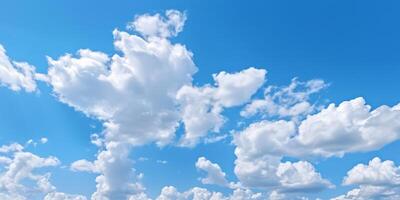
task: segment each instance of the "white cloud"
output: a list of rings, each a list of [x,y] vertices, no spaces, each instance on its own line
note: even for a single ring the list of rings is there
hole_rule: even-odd
[[[229,184],[225,177],[226,175],[221,169],[219,165],[208,160],[204,157],[199,157],[195,165],[197,169],[202,170],[206,172],[206,176],[205,178],[201,178],[201,182],[204,184],[214,184],[222,186],[228,186]]]
[[[213,75],[216,87],[217,87],[214,98],[218,101],[218,103],[224,107],[229,107],[241,105],[249,101],[251,97],[263,84],[265,82],[266,70],[262,69],[258,69],[251,67],[240,72],[231,74],[224,71]]]
[[[205,138],[204,141],[205,144],[209,144],[214,143],[225,140],[229,135],[228,134],[224,134],[222,135],[216,135],[209,137]]]
[[[391,107],[384,105],[372,110],[370,106],[366,104],[363,98],[357,98],[352,100],[343,102],[336,106],[332,104],[317,113],[308,116],[302,121],[298,122],[282,120],[274,121],[264,120],[252,123],[239,134],[236,134],[237,142],[242,148],[246,148],[247,153],[254,154],[281,156],[285,155],[300,158],[314,156],[321,157],[342,156],[346,153],[355,152],[364,152],[378,149],[400,138],[400,111],[397,106]]]
[[[142,193],[139,193],[132,195],[129,196],[128,200],[152,200],[150,199],[149,199],[145,193],[141,192]]]
[[[346,185],[354,184],[373,185],[400,185],[400,171],[399,167],[395,166],[394,161],[387,160],[382,162],[380,158],[376,157],[370,161],[368,165],[360,164],[357,165],[348,172],[343,182]]]
[[[286,154],[287,145],[292,137],[296,134],[296,128],[295,124],[291,121],[286,121],[282,120],[278,121],[270,121],[265,120],[253,123],[246,127],[242,132],[234,134],[234,142],[237,147],[235,150],[235,154],[239,157],[251,160],[252,158],[257,157],[261,157],[264,155],[269,155],[280,156]]]
[[[165,18],[159,14],[151,15],[147,14],[141,15],[136,16],[133,22],[129,23],[128,27],[131,28],[146,37],[160,37],[165,38],[173,36],[177,36],[177,34],[183,30],[183,27],[186,20],[186,16],[185,14],[175,10],[167,10],[165,13]]]
[[[6,170],[0,177],[0,191],[11,194],[16,194],[23,195],[28,189],[28,187],[23,185],[23,181],[30,180],[35,181],[37,188],[40,192],[45,193],[55,190],[55,187],[50,184],[49,180],[50,174],[35,174],[32,172],[36,169],[51,166],[55,166],[59,164],[58,158],[53,157],[43,158],[33,154],[29,152],[15,152],[12,158],[12,161],[7,165]]]
[[[163,187],[160,194],[157,198],[157,200],[178,200],[183,199],[182,194],[178,192],[178,191],[175,187],[171,186],[167,186]]]
[[[92,199],[99,200],[113,200],[126,199],[130,196],[134,196],[136,195],[143,196],[142,194],[146,189],[140,184],[141,175],[136,175],[135,171],[132,167],[133,161],[129,159],[129,153],[130,149],[128,145],[120,143],[115,142],[111,142],[107,144],[106,149],[102,151],[98,154],[97,159],[92,167],[94,172],[101,173],[96,179],[97,186],[96,184],[97,191],[92,195]]]
[[[116,30],[113,32],[115,40],[114,45],[121,54],[116,54],[110,57],[102,52],[95,52],[88,49],[79,50],[77,57],[68,54],[56,59],[48,58],[49,67],[47,80],[60,101],[86,114],[102,121],[105,128],[103,139],[96,135],[92,135],[92,142],[103,149],[98,155],[93,167],[89,167],[87,163],[79,162],[75,164],[73,169],[91,171],[94,167],[101,175],[96,179],[97,185],[97,190],[91,198],[101,198],[118,199],[132,194],[136,190],[140,193],[143,188],[127,178],[135,176],[130,172],[132,163],[128,156],[128,152],[132,146],[137,146],[153,142],[161,146],[171,143],[175,136],[175,132],[182,119],[187,131],[181,142],[182,146],[193,146],[212,129],[217,131],[224,121],[220,113],[224,107],[229,107],[239,105],[249,101],[251,97],[264,82],[266,70],[251,68],[232,74],[224,72],[214,75],[215,86],[206,86],[204,90],[210,90],[210,94],[198,88],[192,86],[192,75],[198,70],[192,60],[192,53],[183,45],[171,43],[168,38],[177,35],[182,29],[186,18],[184,14],[177,11],[166,11],[166,18],[158,14],[137,16],[130,26],[143,37]],[[202,119],[205,115],[208,121],[193,122],[193,119]],[[183,99],[191,98],[198,102],[190,102],[194,107]],[[186,89],[190,90],[188,97],[183,97]],[[192,98],[193,92],[198,92]],[[211,106],[213,111],[208,110]]]
[[[96,178],[97,191],[92,195],[92,199],[106,199],[147,198],[144,194],[144,188],[140,183],[132,167],[133,162],[128,158],[131,147],[154,142],[161,146],[169,144],[173,141],[178,124],[183,121],[185,132],[178,145],[193,147],[211,131],[218,132],[226,120],[222,113],[224,109],[242,105],[248,102],[265,81],[266,70],[250,68],[234,73],[221,72],[213,75],[215,85],[192,86],[192,77],[197,70],[192,58],[192,54],[184,45],[170,43],[169,38],[178,34],[183,28],[186,18],[185,14],[172,10],[166,12],[165,17],[158,14],[137,16],[129,26],[143,36],[134,35],[118,30],[114,31],[114,44],[119,53],[110,56],[100,52],[95,52],[88,49],[78,50],[78,57],[68,54],[56,59],[48,58],[49,70],[46,79],[61,102],[65,103],[77,110],[100,120],[105,128],[103,136],[93,135],[92,142],[101,148],[96,160],[92,163],[84,160],[78,161],[70,167],[75,170],[95,172],[101,174]],[[343,102],[337,106],[332,104],[316,113],[317,109],[309,100],[311,95],[326,87],[326,83],[320,79],[303,82],[293,79],[289,86],[280,88],[272,86],[266,89],[264,98],[252,101],[240,114],[249,117],[261,113],[264,120],[255,122],[234,137],[236,159],[235,164],[235,172],[241,182],[246,186],[267,188],[272,186],[279,192],[315,191],[332,186],[327,180],[323,179],[310,163],[304,161],[280,163],[283,157],[288,156],[302,159],[311,156],[323,157],[340,156],[349,152],[360,152],[378,149],[399,138],[400,128],[400,104],[394,107],[382,106],[372,111],[362,98]],[[221,185],[223,172],[216,170],[214,175],[218,177]],[[204,182],[215,182],[214,177],[206,177]],[[267,116],[275,121],[265,120]]]
[[[374,157],[367,165],[359,164],[352,168],[347,174],[343,181],[343,185],[359,185],[359,187],[354,189],[350,191],[346,194],[332,199],[336,200],[352,200],[371,199],[375,199],[392,200],[400,198],[400,168],[393,163],[395,162],[388,160],[382,162],[380,158]]]
[[[224,122],[224,117],[220,114],[223,109],[219,106],[214,106],[212,98],[214,90],[210,87],[206,86],[201,88],[189,86],[184,86],[178,91],[177,98],[180,103],[182,107],[182,120],[184,124],[185,128],[185,133],[181,139],[180,146],[187,146],[192,147],[196,145],[199,141],[199,139],[203,137],[210,131],[218,132]]]
[[[160,164],[167,164],[169,162],[165,160],[157,160],[156,162]]]
[[[121,54],[116,54],[110,57],[104,53],[91,51],[87,49],[79,50],[77,58],[68,54],[57,59],[48,58],[49,65],[48,80],[59,100],[84,113],[102,121],[105,128],[103,138],[93,134],[92,142],[102,148],[98,155],[93,167],[88,167],[85,162],[85,170],[95,169],[101,174],[96,178],[97,186],[97,191],[92,195],[92,199],[122,199],[141,193],[144,189],[139,183],[135,183],[135,174],[132,170],[132,162],[128,157],[130,147],[155,142],[160,146],[170,143],[174,138],[176,129],[179,125],[180,115],[175,97],[177,92],[182,86],[191,84],[193,75],[197,70],[192,60],[192,54],[185,46],[178,44],[173,44],[166,38],[175,35],[181,31],[185,18],[184,14],[177,11],[167,11],[166,18],[156,15],[152,16],[148,15],[137,16],[132,24],[134,29],[145,36],[144,38],[117,30],[113,32],[115,40],[114,45]]]
[[[87,200],[87,198],[81,195],[72,195],[59,192],[51,192],[53,193],[48,193],[44,198],[44,200]]]
[[[146,157],[139,157],[137,160],[141,162],[147,161],[150,159]]]
[[[34,141],[36,140],[30,139],[25,143],[25,147],[30,146],[28,145],[33,145],[31,146],[36,147],[38,144],[38,142]],[[40,144],[46,144],[48,141],[48,139],[44,137],[42,137],[41,139],[40,137],[40,141],[39,139]]]
[[[35,67],[32,66],[25,62],[19,62],[13,61],[6,55],[6,51],[0,43],[0,85],[8,87],[12,90],[19,91],[23,89],[27,92],[32,92],[36,90],[36,86],[35,75],[36,77],[35,71]]]
[[[101,121],[105,129],[102,135],[92,134],[91,141],[100,148],[95,161],[79,160],[71,164],[71,170],[98,173],[96,191],[91,198],[97,200],[148,199],[140,180],[142,175],[137,175],[129,155],[131,148],[153,142],[160,146],[170,144],[180,123],[184,124],[185,132],[178,145],[193,147],[205,137],[205,143],[218,141],[227,135],[206,137],[210,131],[218,132],[227,119],[222,114],[225,109],[249,103],[240,113],[244,117],[261,115],[262,120],[253,122],[241,132],[234,134],[235,156],[235,173],[240,181],[235,187],[227,181],[226,175],[218,165],[201,156],[196,163],[196,168],[206,172],[206,176],[200,180],[204,184],[214,184],[236,188],[230,196],[196,187],[181,193],[171,186],[163,188],[158,199],[214,199],[261,199],[262,195],[238,186],[273,189],[270,195],[270,199],[286,199],[293,193],[312,192],[332,187],[331,183],[320,175],[311,163],[303,158],[341,156],[350,152],[364,152],[378,149],[400,138],[400,104],[390,107],[385,105],[372,110],[362,97],[329,106],[320,110],[309,99],[328,85],[322,80],[317,79],[304,82],[293,79],[290,85],[285,87],[270,86],[265,90],[263,99],[250,100],[265,82],[266,70],[253,68],[231,73],[223,71],[213,75],[214,85],[192,86],[192,77],[197,71],[192,54],[184,45],[172,43],[169,39],[182,31],[186,18],[186,14],[170,9],[164,15],[138,15],[128,26],[137,32],[140,36],[117,30],[113,30],[114,44],[118,53],[111,55],[86,49],[79,50],[76,56],[67,54],[56,59],[48,58],[49,70],[47,75],[37,74],[34,67],[26,63],[12,61],[6,54],[5,50],[0,44],[0,84],[16,91],[23,90],[31,93],[37,89],[36,80],[45,81],[50,84],[57,98],[75,109]],[[46,195],[45,199],[82,200],[86,197],[61,193],[50,183],[50,173],[37,174],[34,170],[60,164],[56,157],[43,158],[25,151],[23,145],[15,144],[0,146],[0,162],[4,169],[0,176],[0,199],[27,199],[32,190]],[[360,186],[336,199],[398,199],[400,178],[399,169],[392,161],[382,161],[375,157],[368,165],[359,164],[349,171],[343,182],[346,186],[353,184]],[[302,160],[297,162],[282,162],[284,155]],[[34,181],[34,190],[23,184],[25,180]],[[47,138],[40,138],[41,143],[47,143]],[[37,144],[31,139],[27,144]],[[167,162],[157,159],[158,164]]]
[[[400,199],[400,189],[398,188],[394,188],[378,186],[363,185],[358,188],[352,190],[343,195],[341,195],[337,197],[332,198],[331,200],[396,200]]]
[[[105,54],[88,50],[79,50],[79,58],[74,58],[70,55],[63,56],[57,60],[49,59],[49,80],[60,100],[80,111],[104,121],[106,140],[128,142],[134,145],[140,145],[149,142],[155,141],[160,145],[165,145],[172,140],[179,121],[179,114],[175,104],[175,93],[181,86],[191,83],[191,75],[197,70],[191,59],[191,54],[184,46],[177,44],[171,44],[168,40],[160,38],[149,41],[137,36],[115,30],[114,35],[116,39],[115,46],[123,52],[123,56],[115,55],[110,59]]]
[[[97,134],[91,134],[90,139],[92,144],[96,145],[98,147],[102,147],[104,142],[104,139],[102,138]]]
[[[90,172],[94,172],[92,173],[99,171],[95,168],[97,167],[91,162],[83,159],[75,161],[71,164],[70,169],[73,171],[77,171]]]
[[[331,186],[326,180],[322,179],[310,164],[299,162],[297,167],[294,165],[287,165],[288,169],[298,168],[293,172],[299,172],[300,168],[309,172],[306,176],[296,176],[292,174],[290,179],[286,179],[294,182],[282,182],[283,177],[277,175],[277,169],[283,164],[279,163],[283,156],[289,156],[301,159],[311,157],[309,156],[320,157],[340,156],[350,152],[364,152],[378,149],[400,138],[400,112],[398,105],[393,107],[385,106],[381,106],[372,111],[362,98],[357,98],[352,100],[343,102],[337,106],[331,104],[326,108],[317,113],[307,116],[304,120],[299,122],[282,120],[274,121],[263,120],[258,122],[254,122],[242,131],[234,134],[235,153],[237,157],[235,164],[235,172],[239,179],[245,186],[258,187],[269,187],[279,185],[280,190],[299,190],[307,191],[318,189],[318,183],[326,188]],[[310,177],[312,180],[305,180]]]
[[[171,186],[167,186],[162,189],[161,193],[156,200],[245,200],[243,199],[250,200],[259,200],[264,199],[261,193],[255,193],[250,190],[246,189],[238,189],[234,190],[232,194],[226,197],[222,193],[218,192],[213,192],[208,190],[204,188],[195,187],[188,190],[184,192],[179,192],[175,187]]]
[[[26,142],[25,146],[32,145],[35,147],[37,146],[37,143],[32,140],[34,139],[30,139]]]
[[[316,172],[315,168],[310,163],[305,161],[301,161],[293,163],[287,161],[279,164],[276,174],[279,178],[281,185],[283,191],[288,192],[296,192],[315,191],[322,190],[326,188],[330,188],[334,186],[328,181],[322,178],[320,174]]]
[[[36,172],[40,169],[57,166],[61,163],[57,158],[52,156],[44,158],[27,151],[18,143],[14,143],[10,145],[2,145],[0,153],[1,153],[6,155],[0,157],[0,164],[1,168],[0,175],[0,199],[12,199],[21,200],[36,199],[44,195],[46,195],[45,199],[58,200],[84,200],[83,196],[73,196],[77,198],[64,194],[64,197],[72,197],[70,198],[61,198],[62,193],[56,192],[56,187],[51,184],[50,180],[51,174],[48,172],[41,172],[43,173]]]
[[[43,136],[40,140],[41,143],[44,144],[48,142],[48,139],[44,137]]]
[[[0,193],[0,199],[9,200],[25,200],[27,199],[23,196],[18,194],[10,194]]]
[[[6,163],[6,165],[11,163],[12,161],[13,160],[8,157],[4,156],[0,156],[0,165],[5,165]]]
[[[285,193],[281,193],[275,190],[274,190],[269,194],[268,199],[271,200],[289,200],[287,199],[294,200],[309,200],[309,198],[302,196],[298,194],[292,193],[293,194]],[[316,198],[315,200],[321,200],[320,198]]]
[[[223,109],[244,104],[250,99],[263,84],[265,80],[266,70],[253,68],[249,68],[236,73],[221,72],[213,75],[215,86],[206,85],[202,87],[188,86],[184,86],[178,91],[177,98],[182,107],[182,120],[185,126],[185,133],[181,141],[181,146],[187,146],[192,147],[198,143],[199,139],[207,135],[210,130],[218,132],[225,120],[221,113]]]
[[[281,193],[278,193],[280,192],[274,190],[274,191],[271,192],[269,196],[269,200],[284,200],[286,197],[286,195]]]
[[[17,143],[13,143],[9,145],[2,145],[0,148],[0,153],[7,153],[21,151],[25,148],[23,146]]]
[[[313,112],[316,108],[309,100],[311,95],[316,93],[328,86],[324,81],[319,79],[315,79],[304,82],[298,81],[297,78],[293,78],[289,86],[284,87],[270,86],[265,90],[263,99],[255,99],[242,110],[240,114],[245,117],[250,117],[259,114],[263,117],[272,117],[276,116],[281,117],[291,117],[295,118],[300,117]]]
[[[264,199],[262,194],[260,193],[256,193],[248,189],[247,189],[237,188],[239,189],[235,189],[231,195],[230,195],[228,199],[231,200],[240,200],[244,199],[251,200],[259,200]]]
[[[298,143],[308,149],[311,154],[325,156],[341,156],[346,153],[351,152],[364,152],[378,149],[400,138],[400,111],[397,107],[381,106],[371,111],[371,106],[367,105],[363,98],[357,98],[352,100],[343,102],[337,106],[331,104],[320,112],[316,114],[309,116],[303,121],[299,127],[299,133],[296,139]]]
[[[322,178],[320,174],[316,172],[314,168],[310,163],[303,161],[293,163],[289,162],[281,163],[281,159],[285,154],[286,147],[285,146],[295,132],[295,126],[293,122],[280,120],[275,122],[263,121],[252,124],[242,132],[234,135],[234,143],[236,146],[235,153],[237,157],[235,161],[235,173],[243,185],[248,187],[265,188],[276,188],[280,191],[291,192],[301,192],[318,191],[332,186],[330,182]]]

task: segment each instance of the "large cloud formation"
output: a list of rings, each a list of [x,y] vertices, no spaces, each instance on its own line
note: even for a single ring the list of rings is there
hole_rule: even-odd
[[[198,70],[192,59],[192,54],[184,45],[171,43],[169,37],[175,36],[181,31],[186,18],[185,14],[172,10],[165,12],[165,17],[158,14],[136,16],[134,21],[128,25],[141,35],[134,35],[114,29],[114,45],[121,53],[110,57],[102,52],[95,52],[88,49],[79,50],[77,57],[67,54],[57,59],[49,58],[48,82],[52,87],[59,100],[86,114],[102,121],[105,128],[103,142],[97,143],[103,150],[97,155],[97,160],[92,163],[84,160],[77,161],[71,166],[73,170],[88,171],[101,174],[96,178],[97,186],[97,191],[93,194],[92,199],[123,199],[131,195],[143,193],[144,187],[134,181],[138,175],[132,171],[132,161],[128,158],[131,147],[153,142],[161,146],[171,143],[174,139],[176,130],[182,120],[186,131],[180,143],[183,146],[193,146],[212,129],[216,130],[223,124],[223,118],[221,114],[223,108],[235,106],[246,103],[264,82],[265,70],[250,68],[234,74],[223,72],[214,75],[215,86],[206,86],[199,88],[192,86],[192,75]],[[236,93],[239,89],[243,93]]]
[[[364,98],[356,98],[349,101],[344,101],[337,106],[332,104],[320,110],[315,111],[310,114],[287,119],[285,114],[268,110],[267,114],[275,114],[279,117],[265,119],[263,114],[260,121],[253,122],[243,130],[234,134],[235,153],[237,157],[235,164],[235,173],[244,186],[253,187],[274,188],[278,187],[276,191],[293,192],[316,191],[334,186],[328,181],[323,179],[310,163],[305,161],[280,163],[284,156],[300,159],[337,156],[342,156],[347,153],[354,152],[363,152],[376,150],[400,138],[400,104],[392,107],[384,105],[372,110],[370,106],[366,104]],[[306,87],[302,93],[307,95],[301,98],[285,97],[293,100],[295,106],[308,100],[307,94],[312,94]],[[252,111],[263,112],[259,109],[253,109],[256,102],[261,100],[253,100],[241,114],[248,115]],[[289,86],[265,96],[267,100],[271,97],[287,93]],[[290,175],[284,178],[285,173]]]
[[[177,91],[184,85],[191,85],[192,76],[197,70],[192,60],[192,54],[183,45],[171,43],[167,38],[178,33],[186,17],[182,13],[175,11],[167,11],[165,19],[159,15],[151,16],[147,15],[137,16],[131,26],[144,37],[117,30],[113,32],[115,40],[114,45],[122,54],[116,54],[110,57],[106,54],[85,49],[78,52],[78,59],[69,54],[56,59],[49,58],[49,82],[61,101],[90,116],[96,117],[104,122],[104,141],[102,149],[93,165],[99,175],[96,179],[97,185],[97,191],[93,194],[92,199],[125,199],[131,195],[141,194],[144,189],[139,183],[135,182],[137,176],[132,169],[132,162],[129,158],[130,147],[144,144],[150,142],[155,142],[161,146],[168,144],[173,138],[180,119],[175,98]]]
[[[127,26],[135,33],[113,30],[114,43],[117,53],[110,55],[88,49],[80,49],[76,55],[66,54],[58,58],[48,58],[49,69],[46,75],[36,73],[34,67],[26,63],[12,61],[6,54],[4,48],[0,46],[0,84],[16,91],[23,90],[30,92],[37,91],[36,80],[45,81],[51,86],[58,100],[85,114],[102,122],[104,130],[102,135],[93,134],[91,139],[99,148],[95,161],[79,160],[71,164],[72,171],[84,171],[98,174],[96,189],[91,198],[97,200],[149,199],[141,182],[142,175],[135,172],[130,156],[131,148],[155,142],[160,147],[170,144],[183,147],[194,147],[212,132],[219,132],[227,119],[223,114],[226,109],[239,107],[244,129],[234,132],[232,143],[235,147],[236,158],[234,172],[239,180],[238,184],[227,181],[225,174],[218,165],[202,157],[194,164],[198,169],[206,172],[206,177],[201,179],[202,184],[215,184],[235,190],[229,197],[197,186],[185,192],[178,192],[176,188],[169,186],[163,189],[158,199],[255,199],[268,198],[247,188],[254,188],[269,192],[269,199],[294,199],[307,192],[316,192],[335,186],[322,176],[308,159],[336,156],[340,157],[352,152],[365,152],[379,149],[400,138],[400,104],[391,107],[385,105],[372,109],[362,97],[326,106],[313,103],[312,97],[329,85],[322,80],[316,79],[303,82],[295,78],[287,87],[267,86],[262,98],[252,98],[266,81],[267,70],[250,67],[238,72],[220,72],[213,75],[214,83],[200,86],[193,85],[193,76],[198,70],[193,60],[193,55],[184,45],[172,42],[171,38],[177,36],[183,29],[186,19],[185,13],[169,9],[165,14],[139,15]],[[56,158],[42,158],[24,151],[22,145],[13,145],[0,147],[0,153],[14,152],[12,156],[0,156],[0,163],[8,166],[0,178],[0,198],[24,199],[27,189],[20,181],[27,178],[36,182],[37,188],[48,199],[86,199],[82,196],[60,193],[49,183],[49,175],[34,174],[33,169],[59,165]],[[349,172],[343,184],[356,184],[360,187],[337,199],[352,199],[375,198],[375,194],[385,195],[388,200],[398,191],[398,170],[392,162],[373,159],[368,166],[359,165]],[[181,124],[185,131],[181,138],[175,138],[177,129]],[[284,161],[285,157],[293,158],[298,161]]]

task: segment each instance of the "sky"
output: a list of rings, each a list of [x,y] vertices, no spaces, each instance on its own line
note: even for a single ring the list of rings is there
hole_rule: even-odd
[[[149,200],[176,200],[311,199],[352,200],[375,199],[400,199],[400,160],[398,156],[400,133],[400,58],[400,29],[398,25],[400,1],[389,1],[382,2],[365,0],[244,1],[123,0],[119,1],[39,1],[15,0],[0,2],[0,199],[11,200]]]

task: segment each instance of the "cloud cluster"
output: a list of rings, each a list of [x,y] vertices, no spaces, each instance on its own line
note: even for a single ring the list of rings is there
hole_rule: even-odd
[[[366,104],[363,98],[357,98],[352,100],[343,102],[337,106],[333,104],[307,117],[303,121],[283,120],[263,120],[252,123],[242,131],[234,134],[235,153],[237,157],[235,164],[235,173],[244,186],[257,187],[279,187],[278,190],[285,191],[308,191],[319,190],[333,186],[328,181],[323,179],[314,169],[310,163],[303,161],[295,163],[280,163],[284,155],[301,159],[312,157],[321,157],[342,156],[346,153],[353,152],[362,152],[376,150],[400,138],[400,114],[399,105],[391,107],[383,105],[372,111],[370,106]],[[282,173],[278,173],[282,169],[290,169],[290,178],[286,180],[294,183],[285,182]]]
[[[50,179],[51,173],[42,173],[42,174],[35,172],[39,169],[58,166],[61,162],[55,157],[41,157],[30,152],[25,151],[23,146],[17,143],[13,143],[9,145],[4,145],[0,147],[0,199],[9,199],[22,200],[35,199],[43,195],[46,195],[45,200],[51,199],[52,200],[85,200],[85,197],[78,195],[70,195],[62,193],[56,191],[56,187],[51,184]]]
[[[217,131],[222,124],[224,120],[221,114],[223,108],[240,105],[250,100],[252,96],[264,82],[266,71],[260,69],[250,68],[237,73],[220,72],[214,75],[215,86],[192,87],[192,75],[198,70],[192,60],[192,53],[180,44],[173,44],[168,38],[177,35],[181,30],[186,18],[184,14],[170,9],[163,17],[158,14],[137,16],[129,26],[142,36],[116,30],[113,32],[115,40],[113,45],[122,53],[109,56],[101,52],[95,52],[88,49],[78,50],[78,58],[68,54],[57,59],[49,58],[48,82],[61,102],[66,103],[77,110],[102,121],[104,128],[104,138],[96,137],[95,143],[102,149],[94,162],[82,160],[76,162],[71,166],[72,170],[93,172],[101,174],[96,178],[97,190],[91,198],[98,199],[120,199],[136,193],[141,193],[144,189],[141,185],[134,182],[136,176],[132,171],[132,162],[129,158],[129,152],[131,147],[154,142],[161,146],[171,143],[174,139],[176,130],[181,120],[185,127],[185,134],[179,143],[183,146],[193,146],[211,130]]]
[[[245,189],[238,189],[234,190],[232,194],[228,196],[224,196],[221,192],[212,192],[204,188],[195,187],[188,190],[184,192],[179,192],[175,187],[171,186],[165,186],[162,190],[160,195],[155,200],[244,200],[242,199],[251,200],[259,200],[264,199],[261,193],[255,193],[249,190]]]
[[[352,168],[347,174],[343,181],[343,185],[358,185],[359,187],[350,191],[346,194],[332,199],[333,200],[350,200],[373,199],[392,200],[400,198],[400,168],[394,164],[394,162],[389,160],[383,161],[379,158],[375,157],[367,165],[359,164]]]
[[[186,18],[185,13],[169,9],[165,14],[139,15],[127,26],[136,33],[113,30],[114,43],[117,53],[110,55],[88,49],[80,49],[76,55],[66,54],[58,58],[48,58],[49,69],[46,75],[36,73],[34,67],[26,63],[15,62],[9,59],[4,48],[0,45],[0,84],[16,91],[23,90],[30,92],[37,90],[36,80],[46,81],[51,87],[58,100],[85,114],[102,122],[104,130],[101,135],[93,134],[90,141],[100,148],[94,161],[79,160],[71,164],[71,170],[97,173],[96,189],[91,198],[97,200],[149,199],[141,182],[142,174],[135,172],[130,154],[132,148],[154,142],[160,147],[170,144],[186,147],[194,147],[212,132],[219,132],[227,120],[223,114],[226,109],[243,106],[240,114],[248,124],[242,130],[234,132],[232,143],[235,147],[235,173],[240,182],[229,183],[220,166],[201,156],[194,166],[207,174],[200,181],[204,184],[214,184],[235,189],[230,196],[196,187],[182,193],[172,186],[163,187],[158,200],[174,199],[223,200],[256,199],[266,198],[245,188],[254,188],[270,191],[269,199],[297,198],[297,193],[316,192],[333,187],[307,159],[340,156],[353,152],[363,152],[376,150],[400,138],[400,104],[391,107],[384,105],[373,110],[361,97],[335,104],[324,106],[312,102],[311,97],[329,85],[322,80],[316,79],[303,82],[294,78],[287,87],[267,86],[261,99],[251,99],[265,83],[267,71],[251,67],[238,72],[220,72],[213,75],[214,83],[201,86],[193,85],[193,76],[198,70],[193,60],[193,54],[182,44],[173,43],[170,39],[182,31]],[[0,199],[25,199],[36,191],[46,195],[45,199],[83,200],[87,198],[77,195],[69,195],[55,191],[55,187],[49,182],[50,174],[35,174],[34,169],[59,165],[59,160],[53,157],[43,158],[27,152],[19,143],[0,147],[0,153],[7,156],[0,156],[0,164],[6,166],[0,178]],[[350,170],[343,183],[347,185],[356,184],[360,187],[336,199],[396,199],[400,180],[398,168],[390,161],[382,162],[377,158],[371,161],[368,166],[360,164]],[[181,124],[185,131],[182,137],[175,141],[176,131]],[[33,190],[22,183],[26,179],[36,182]],[[207,143],[226,138],[225,134],[203,141]],[[283,161],[286,156],[299,161]],[[46,143],[47,139],[43,138],[40,143]]]

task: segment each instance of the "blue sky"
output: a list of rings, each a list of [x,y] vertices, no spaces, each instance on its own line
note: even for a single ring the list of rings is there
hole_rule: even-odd
[[[100,160],[98,154],[110,152],[109,144],[129,139],[145,141],[138,144],[128,141],[129,155],[125,159],[133,162],[127,167],[137,175],[143,173],[143,178],[131,178],[147,189],[143,191],[150,198],[156,199],[164,186],[174,186],[182,193],[196,186],[229,195],[236,189],[249,189],[253,192],[260,192],[266,200],[272,191],[278,191],[288,199],[303,197],[328,199],[342,195],[354,188],[376,186],[370,182],[386,183],[379,186],[381,191],[399,193],[398,182],[377,180],[367,176],[346,186],[341,185],[345,177],[353,177],[347,172],[359,163],[371,167],[368,162],[375,157],[393,161],[396,167],[400,161],[396,153],[400,147],[399,111],[394,108],[382,116],[394,116],[389,119],[376,119],[371,116],[367,117],[371,123],[363,126],[351,122],[359,118],[348,113],[349,126],[340,131],[335,129],[337,121],[326,125],[327,132],[309,133],[311,138],[321,138],[333,129],[331,139],[325,144],[316,141],[307,149],[299,149],[299,154],[291,153],[285,148],[279,155],[268,153],[273,146],[264,148],[253,144],[259,155],[278,157],[282,163],[289,159],[292,164],[302,160],[311,164],[322,177],[310,185],[321,184],[326,180],[336,186],[310,192],[303,188],[298,192],[286,192],[294,188],[280,185],[253,187],[249,174],[237,172],[239,156],[233,152],[237,149],[248,150],[233,140],[237,135],[246,134],[245,130],[250,124],[266,121],[275,122],[281,119],[294,123],[296,135],[302,121],[308,119],[306,115],[317,115],[331,103],[338,104],[361,96],[374,109],[384,105],[392,107],[399,103],[400,47],[398,20],[400,2],[394,1],[253,1],[163,1],[67,1],[57,2],[46,0],[38,2],[20,0],[0,2],[0,43],[4,48],[9,60],[26,62],[36,67],[36,73],[50,77],[47,81],[33,78],[37,88],[33,91],[26,91],[23,86],[16,92],[5,80],[6,73],[0,75],[0,146],[16,143],[26,146],[24,150],[44,158],[55,156],[60,161],[57,166],[36,167],[32,173],[51,173],[50,180],[58,192],[85,195],[89,200],[96,189],[96,177],[106,173],[107,169],[96,169],[94,174],[71,169],[71,164],[80,159],[91,161]],[[191,100],[168,99],[158,101],[146,96],[142,100],[151,102],[152,109],[147,112],[159,112],[156,108],[163,107],[170,108],[170,101],[183,110],[202,101],[190,95],[204,86],[216,91],[215,97],[201,96],[212,102],[209,106],[225,119],[218,133],[208,128],[196,144],[188,147],[179,144],[181,138],[185,137],[189,122],[178,116],[178,125],[170,134],[175,135],[174,139],[161,147],[155,144],[161,140],[150,131],[142,133],[137,128],[143,126],[145,130],[154,124],[134,121],[143,109],[128,98],[142,98],[130,93],[117,93],[128,99],[113,100],[117,107],[133,109],[127,113],[117,112],[110,117],[93,109],[89,105],[103,105],[100,100],[109,101],[113,93],[101,95],[102,85],[91,85],[83,79],[74,84],[65,81],[59,89],[56,82],[59,74],[51,75],[48,71],[52,66],[56,71],[65,66],[48,62],[46,55],[56,60],[66,54],[72,54],[74,58],[79,58],[76,52],[80,49],[102,52],[110,58],[115,54],[124,55],[114,44],[113,29],[139,36],[150,43],[153,36],[169,42],[173,45],[181,43],[192,56],[180,58],[193,80],[180,83],[177,77],[168,73],[156,77],[164,80],[146,83],[158,66],[143,66],[143,91],[153,91],[150,96],[157,96],[160,85],[174,83],[189,86],[193,89],[181,95]],[[301,85],[313,80],[323,80],[323,86],[297,102],[308,102],[316,106],[295,116],[268,113],[269,107],[248,119],[239,113],[255,100],[264,98],[264,90],[269,86],[278,86],[277,91],[290,84],[296,76],[301,92],[312,87]],[[237,105],[231,106],[222,97],[218,97],[218,88],[212,75],[225,71],[233,77],[243,75],[243,84],[228,97],[235,99],[242,93],[249,93]],[[217,183],[205,184],[201,181],[213,166],[200,167],[195,164],[201,156],[220,167],[229,181],[243,185],[233,187]],[[159,31],[167,32],[169,36],[162,36],[140,29],[140,16],[158,16],[162,23],[170,23],[168,29]],[[383,143],[375,144],[376,138],[371,139],[372,146],[364,146],[352,140],[351,134],[363,133],[369,127],[373,127],[373,134],[381,135]],[[164,12],[171,9],[176,10],[179,16],[186,18],[182,31],[172,30],[180,25],[174,24]],[[344,152],[343,156],[312,153],[318,149],[325,149],[335,141],[339,144],[331,152]],[[122,197],[115,194],[135,193],[115,190],[102,193],[104,197],[112,199],[126,199],[128,195]],[[112,121],[121,124],[128,132],[108,130],[103,123]],[[91,134],[98,134],[105,142],[99,147],[91,143]],[[210,145],[203,140],[221,136],[227,137]],[[154,63],[150,58],[135,57],[139,63]],[[13,191],[0,184],[0,192],[10,195]],[[186,63],[187,59],[193,62],[198,72],[190,72],[191,63]],[[112,81],[117,82],[123,80],[122,74],[117,74]],[[127,29],[127,25],[135,20],[139,24]],[[50,191],[29,198],[43,198]],[[11,159],[19,152],[7,152]],[[160,58],[156,63],[171,65]],[[258,68],[256,72],[245,71],[250,67]],[[264,70],[268,71],[266,75],[255,79]],[[390,197],[372,196],[371,199],[384,199]],[[40,138],[47,138],[48,142],[41,144]],[[294,105],[277,102],[282,107]],[[26,144],[31,139],[38,144]],[[150,140],[141,138],[148,133]],[[348,147],[339,143],[351,143]],[[332,119],[339,115],[333,112]],[[394,173],[400,176],[397,167]],[[127,137],[120,140],[120,134]],[[5,64],[0,61],[0,69]],[[273,134],[267,131],[260,134]],[[7,174],[4,168],[1,175]],[[120,172],[128,175],[132,172]],[[96,196],[91,199],[102,199]]]

